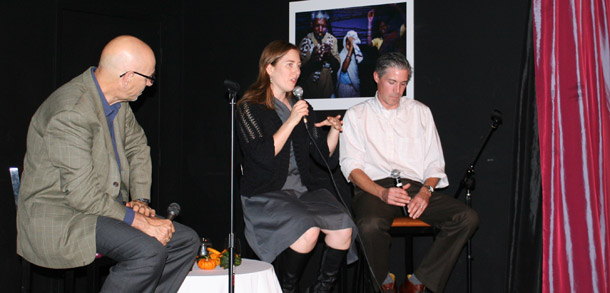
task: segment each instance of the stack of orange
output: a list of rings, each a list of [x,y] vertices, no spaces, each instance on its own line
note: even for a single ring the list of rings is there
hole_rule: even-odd
[[[208,247],[208,249],[207,247],[208,253],[211,259],[215,260],[216,264],[216,265],[220,265],[220,259],[222,255],[226,250],[226,249],[221,252],[212,248]]]

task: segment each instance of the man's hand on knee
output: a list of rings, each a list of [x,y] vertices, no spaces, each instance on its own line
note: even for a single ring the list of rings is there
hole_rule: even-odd
[[[426,193],[422,191],[415,195],[411,201],[408,205],[408,212],[410,217],[414,219],[418,219],[421,215],[426,209],[429,203],[429,200],[431,195]]]
[[[132,225],[135,228],[157,239],[164,246],[170,241],[175,229],[172,221],[165,219],[158,218],[152,217],[148,217],[138,213],[136,213]]]

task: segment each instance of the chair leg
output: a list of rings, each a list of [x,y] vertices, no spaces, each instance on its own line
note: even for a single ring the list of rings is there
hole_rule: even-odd
[[[98,269],[96,263],[97,260],[94,260],[94,262],[88,265],[87,268],[87,292],[95,292],[99,291],[98,286],[99,288],[99,276]]]
[[[408,274],[412,274],[414,269],[413,264],[413,236],[409,234],[406,234],[404,238],[405,240],[405,273]]]
[[[75,280],[74,275],[75,269],[66,269],[64,272],[64,292],[67,293],[71,293],[75,292]]]
[[[21,264],[22,268],[21,277],[21,293],[30,293],[31,289],[30,287],[31,283],[31,264],[26,260],[22,258],[21,259]]]

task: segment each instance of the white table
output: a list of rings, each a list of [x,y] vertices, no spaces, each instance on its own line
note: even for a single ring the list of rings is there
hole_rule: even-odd
[[[242,264],[234,268],[235,278],[234,293],[246,293],[255,292],[268,293],[281,292],[281,288],[272,265],[268,263],[260,261],[248,259],[242,259]],[[212,270],[201,270],[195,262],[192,270],[187,276],[177,293],[199,293],[204,292],[217,293],[224,293],[229,291],[228,276],[228,269],[224,269],[219,266]]]

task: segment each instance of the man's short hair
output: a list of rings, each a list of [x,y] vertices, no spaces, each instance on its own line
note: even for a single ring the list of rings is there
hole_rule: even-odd
[[[311,13],[311,20],[314,21],[316,19],[324,19],[328,20],[330,18],[329,14],[323,11],[315,11]]]
[[[378,76],[381,77],[386,73],[387,69],[392,68],[404,69],[408,71],[408,78],[407,82],[410,80],[413,72],[410,64],[406,58],[402,53],[398,52],[392,52],[390,53],[384,54],[379,57],[376,62],[375,72],[377,72]]]

